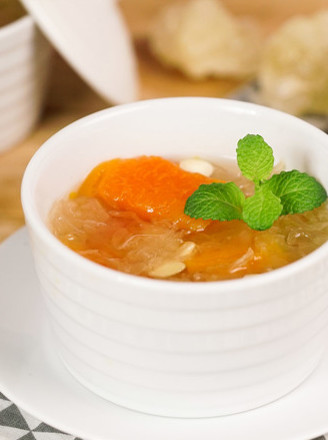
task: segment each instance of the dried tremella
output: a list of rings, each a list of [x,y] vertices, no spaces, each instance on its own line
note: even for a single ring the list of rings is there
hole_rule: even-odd
[[[165,64],[178,69],[188,76],[194,79],[201,79],[209,76],[243,78],[251,76],[255,73],[258,63],[261,46],[258,28],[254,23],[248,20],[235,17],[223,7],[218,0],[191,0],[187,2],[176,2],[163,9],[155,19],[149,33],[149,42],[150,48],[156,57]]]
[[[305,114],[328,114],[328,11],[323,11],[309,17],[295,17],[287,21],[267,42],[258,74],[261,103],[275,107],[287,112],[300,115]]]

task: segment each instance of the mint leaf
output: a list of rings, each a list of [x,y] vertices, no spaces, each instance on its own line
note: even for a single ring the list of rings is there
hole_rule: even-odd
[[[185,206],[184,213],[189,216],[195,218],[218,220],[222,221],[227,220],[241,219],[242,210],[245,199],[244,194],[236,184],[232,182],[226,183],[214,183],[206,185],[204,184],[199,187],[188,199]]]
[[[243,211],[242,218],[252,229],[259,230],[264,230],[270,228],[275,220],[278,218],[281,213],[282,209],[282,205],[279,198],[274,195],[271,190],[263,186],[261,186],[254,195],[246,199],[244,205]]]
[[[262,136],[249,134],[238,141],[237,156],[238,165],[243,175],[255,183],[255,195],[246,199],[237,185],[231,182],[227,183],[215,183],[208,185],[201,185],[189,198],[186,203],[184,212],[191,217],[216,220],[227,220],[242,219],[252,228],[256,230],[264,230],[270,228],[275,220],[281,215],[300,213],[319,207],[327,198],[327,193],[325,189],[315,178],[296,170],[280,173],[269,178],[273,169],[274,159],[272,149],[264,140]]]
[[[237,158],[238,165],[243,175],[247,178],[257,183],[264,179],[268,178],[272,172],[274,161],[273,153],[271,148],[264,140],[262,136],[258,135],[249,134],[238,141]]]
[[[283,206],[282,215],[306,212],[311,210],[321,205],[327,198],[327,192],[319,182],[314,178],[305,173],[302,173],[296,170],[293,170],[274,175],[263,184],[268,188],[278,197],[279,197]]]

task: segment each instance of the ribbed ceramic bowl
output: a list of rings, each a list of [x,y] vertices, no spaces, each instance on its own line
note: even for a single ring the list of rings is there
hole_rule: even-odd
[[[30,162],[23,181],[22,200],[33,249],[37,271],[55,336],[56,349],[69,370],[83,384],[96,393],[117,404],[148,413],[178,417],[208,417],[244,411],[271,402],[297,387],[316,367],[325,348],[325,330],[328,318],[328,244],[323,246],[305,258],[284,268],[261,275],[232,281],[201,283],[160,281],[133,276],[107,269],[81,257],[61,244],[49,231],[47,223],[48,212],[54,202],[69,193],[97,163],[111,158],[155,154],[171,158],[197,156],[206,158],[235,157],[236,142],[247,133],[259,133],[273,146],[276,158],[284,160],[287,169],[294,167],[315,175],[328,189],[328,137],[324,133],[300,120],[280,112],[250,104],[217,99],[197,98],[174,98],[141,102],[112,108],[82,119],[62,130],[45,143]]]
[[[0,28],[0,152],[13,146],[27,136],[34,126],[38,119],[42,106],[49,64],[50,47],[48,43],[39,31],[30,16],[26,16]]]

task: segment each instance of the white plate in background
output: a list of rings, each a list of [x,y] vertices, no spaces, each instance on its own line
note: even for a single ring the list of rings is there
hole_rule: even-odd
[[[111,103],[118,104],[137,100],[137,79],[136,64],[133,50],[128,31],[124,23],[119,9],[116,0],[21,0],[24,6],[33,17],[39,26],[50,41],[67,61],[77,72],[98,94]]]

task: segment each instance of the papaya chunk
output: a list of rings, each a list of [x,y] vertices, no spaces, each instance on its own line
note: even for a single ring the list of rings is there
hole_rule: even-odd
[[[184,208],[187,198],[202,184],[207,184],[217,181],[200,174],[185,171],[176,164],[163,158],[155,156],[143,156],[129,159],[115,159],[102,163],[93,169],[79,188],[77,195],[96,197],[112,209],[118,210],[131,211],[135,213],[141,218],[148,221],[166,220],[172,223],[177,229],[198,230],[203,230],[211,221],[200,219],[194,219],[184,214]]]

